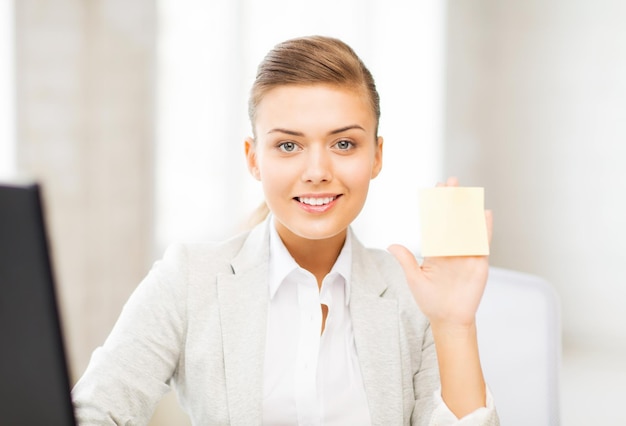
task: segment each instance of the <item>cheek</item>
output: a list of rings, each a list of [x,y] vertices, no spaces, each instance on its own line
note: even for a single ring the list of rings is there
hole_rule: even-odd
[[[371,179],[369,174],[363,174],[355,185],[358,185],[358,190],[361,195],[362,193],[362,195],[364,199],[367,195],[369,191],[369,187]]]
[[[372,177],[372,163],[368,159],[362,160],[348,163],[343,165],[342,169],[342,173],[346,181],[349,181],[353,186],[367,190]]]
[[[260,163],[260,173],[262,186],[265,193],[278,193],[286,191],[292,185],[294,178],[294,173],[291,167],[285,164],[279,164],[269,161]]]

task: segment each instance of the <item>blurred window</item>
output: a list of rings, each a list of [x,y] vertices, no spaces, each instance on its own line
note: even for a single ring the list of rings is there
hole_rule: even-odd
[[[14,23],[13,0],[0,0],[0,92],[2,95],[0,97],[0,176],[8,176],[14,173],[15,169],[15,133],[14,60]]]

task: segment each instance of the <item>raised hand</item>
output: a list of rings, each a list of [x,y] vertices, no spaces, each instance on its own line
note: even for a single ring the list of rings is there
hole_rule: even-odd
[[[445,325],[461,327],[472,325],[483,293],[487,278],[489,265],[487,256],[465,256],[433,257],[425,258],[421,266],[409,250],[399,245],[392,245],[388,249],[398,260],[402,266],[406,275],[409,286],[418,305],[433,325]],[[489,237],[491,241],[492,227],[492,215],[490,211],[485,211],[485,217]],[[446,184],[438,184],[438,186],[458,186],[457,178],[449,178]]]
[[[399,245],[392,245],[388,250],[397,258],[404,270],[412,295],[422,311],[429,319],[437,353],[441,383],[441,396],[448,407],[459,419],[486,404],[486,388],[479,359],[475,317],[487,280],[489,264],[487,256],[458,256],[425,258],[421,265],[409,250]],[[485,217],[489,240],[491,241],[493,222],[491,212],[485,211]],[[437,186],[458,186],[457,178],[449,178],[446,183]]]

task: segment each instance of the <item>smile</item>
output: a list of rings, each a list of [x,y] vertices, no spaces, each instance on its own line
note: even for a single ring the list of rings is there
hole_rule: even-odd
[[[336,199],[337,199],[337,195],[332,197],[322,197],[318,198],[314,197],[295,197],[296,200],[303,204],[314,206],[320,206],[329,204]]]

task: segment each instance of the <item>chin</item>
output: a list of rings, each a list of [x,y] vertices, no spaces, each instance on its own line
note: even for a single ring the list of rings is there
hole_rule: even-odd
[[[304,225],[288,229],[299,237],[311,240],[322,240],[334,238],[340,235],[344,235],[349,225],[349,222],[345,224],[334,224],[330,225],[324,224],[313,224],[308,226]]]

